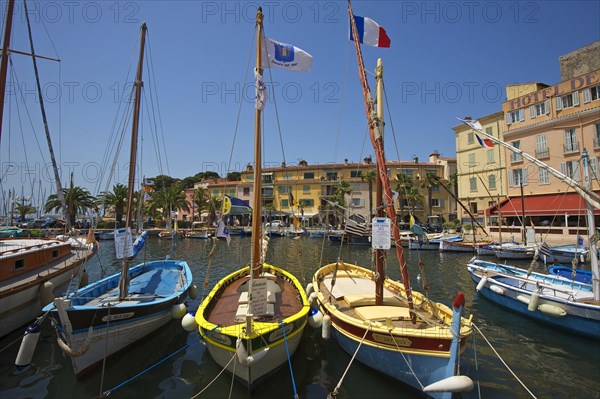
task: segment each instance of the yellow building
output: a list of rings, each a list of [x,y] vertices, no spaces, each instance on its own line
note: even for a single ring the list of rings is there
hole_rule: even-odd
[[[458,193],[460,201],[466,206],[481,225],[497,224],[496,218],[485,219],[485,210],[507,196],[506,155],[504,148],[498,145],[484,148],[477,138],[484,139],[478,136],[474,130],[464,123],[453,128],[456,136],[456,157],[458,181]],[[501,140],[504,140],[505,122],[503,112],[498,112],[493,114],[478,118],[484,132]],[[470,215],[459,206],[458,211],[459,218],[463,224],[467,223],[471,224]]]

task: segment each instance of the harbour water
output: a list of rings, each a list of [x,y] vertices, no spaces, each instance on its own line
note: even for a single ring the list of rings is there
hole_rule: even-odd
[[[75,380],[69,360],[56,345],[56,334],[47,322],[40,339],[31,366],[23,370],[16,370],[14,363],[22,330],[0,339],[0,398],[92,398],[110,390],[112,398],[191,398],[203,391],[197,398],[249,398],[249,393],[226,372],[217,377],[221,370],[212,360],[195,332],[186,333],[176,320],[169,325],[123,353],[106,360],[105,365],[81,380]],[[470,255],[439,253],[435,251],[406,251],[413,288],[422,291],[416,263],[422,260],[425,264],[430,298],[449,305],[458,291],[465,292],[467,314],[473,314],[475,323],[514,372],[537,398],[600,398],[600,342],[562,332],[512,314],[477,296],[465,266]],[[221,277],[249,262],[250,238],[233,237],[229,249],[223,240],[219,242],[207,276],[208,257],[212,244],[211,240],[180,240],[175,245],[169,240],[150,239],[137,261],[163,258],[184,259],[190,264],[201,295],[204,281],[208,282],[205,294]],[[332,341],[322,341],[320,332],[307,327],[302,344],[291,361],[299,398],[323,399],[335,389],[351,358]],[[303,237],[299,239],[275,238],[270,241],[268,258],[269,262],[288,269],[306,284],[319,265],[340,259],[367,266],[371,256],[369,247],[345,247],[318,239]],[[462,358],[462,373],[470,376],[476,383],[475,389],[461,398],[507,399],[532,397],[507,370],[478,333]],[[338,398],[420,398],[419,394],[355,361],[350,368],[339,390]],[[281,369],[251,394],[253,398],[294,398],[289,366]],[[107,276],[120,269],[120,263],[114,259],[113,242],[103,241],[98,255],[85,266],[91,279],[98,278],[103,271]],[[388,273],[394,279],[401,278],[392,250],[389,254]],[[188,309],[195,312],[200,302],[200,294],[197,299],[188,301]],[[141,372],[158,362],[150,371]]]

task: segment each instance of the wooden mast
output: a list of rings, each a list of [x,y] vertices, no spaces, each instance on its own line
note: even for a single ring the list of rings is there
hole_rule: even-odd
[[[135,194],[135,180],[139,119],[141,98],[143,63],[145,40],[147,29],[145,21],[141,26],[140,39],[140,47],[138,63],[134,86],[135,90],[132,129],[128,183],[128,190],[126,212],[126,228],[130,231],[126,233],[126,240],[128,234],[130,234],[133,222],[133,201]],[[124,300],[128,293],[128,277],[129,261],[126,255],[124,257],[119,285],[119,299]]]
[[[252,216],[252,233],[251,238],[252,242],[251,265],[251,274],[253,278],[258,278],[262,270],[261,257],[261,242],[262,238],[261,234],[262,216],[261,218],[262,194],[262,171],[261,148],[261,132],[260,128],[261,116],[261,109],[255,106],[254,141],[254,204]],[[262,51],[263,19],[262,7],[258,7],[256,16],[256,71],[261,77],[263,72],[261,60]]]
[[[383,203],[385,204],[387,215],[391,220],[392,232],[396,246],[397,257],[399,262],[408,305],[410,311],[412,322],[416,324],[416,318],[408,272],[401,244],[392,192],[387,174],[386,162],[383,148],[381,130],[381,121],[377,118],[374,108],[374,103],[367,80],[360,45],[358,33],[352,10],[350,0],[348,0],[348,10],[357,58],[359,77],[362,85],[370,136],[373,147],[375,151],[377,166],[378,178],[381,182],[383,187]],[[383,276],[376,283],[383,284]]]
[[[6,89],[6,84],[8,65],[8,58],[12,25],[14,5],[14,0],[9,0],[8,2],[3,42],[0,64],[0,138],[1,140],[4,100]]]
[[[383,305],[383,282],[385,277],[384,262],[384,250],[380,249],[375,249],[375,260],[377,276],[376,277],[376,281],[375,304],[379,306]],[[383,128],[384,130],[383,117],[384,108],[383,105],[383,68],[381,58],[379,58],[377,62],[377,66],[375,74],[377,85],[376,84],[377,106],[377,117],[379,118],[381,139],[383,145]],[[377,171],[376,188],[376,216],[380,218],[384,217],[383,202],[383,194],[381,176],[381,172]],[[379,163],[376,163],[377,167],[379,167]]]

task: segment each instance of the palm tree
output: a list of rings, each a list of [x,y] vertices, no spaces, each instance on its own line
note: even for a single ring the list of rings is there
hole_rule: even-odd
[[[413,185],[414,186],[409,187],[405,194],[405,198],[411,210],[411,214],[414,214],[414,211],[417,205],[423,205],[423,197],[420,193],[420,191],[418,187]]]
[[[412,180],[407,174],[403,173],[397,173],[396,178],[397,184],[396,189],[399,194],[400,212],[400,216],[402,221],[404,221],[404,200],[407,199],[407,194],[410,189],[414,185]]]
[[[44,208],[46,212],[54,211],[58,212],[62,210],[65,211],[67,219],[71,227],[75,225],[76,217],[78,213],[83,213],[94,206],[95,202],[95,198],[91,195],[87,189],[77,186],[68,188],[63,188],[62,192],[65,199],[66,206],[66,210],[63,209],[63,205],[59,200],[56,194],[49,195]]]
[[[430,172],[426,172],[426,176],[422,183],[421,187],[427,190],[427,197],[428,215],[432,217],[432,194],[434,187],[438,187],[439,183],[436,178],[434,174]]]
[[[15,213],[19,215],[19,220],[20,222],[24,222],[26,217],[26,215],[34,213],[37,211],[37,208],[32,206],[32,205],[25,203],[25,199],[20,202],[15,200],[15,205],[13,213]]]
[[[209,201],[206,195],[207,191],[202,187],[198,187],[198,189],[194,192],[193,199],[193,203],[196,207],[198,211],[199,220],[200,218],[203,210],[209,207]],[[194,215],[192,215],[192,220],[194,220]]]
[[[128,187],[122,184],[118,183],[113,186],[112,192],[107,192],[105,191],[100,193],[98,199],[97,203],[101,205],[106,209],[110,207],[113,207],[115,211],[115,216],[116,224],[120,225],[122,221],[125,210],[125,206],[127,201]]]
[[[151,207],[154,211],[162,207],[162,215],[167,221],[170,217],[170,211],[176,211],[180,210],[189,211],[189,204],[185,195],[178,185],[174,186],[157,191],[152,195],[151,202]]]
[[[372,219],[374,214],[373,213],[373,194],[372,196],[373,188],[373,183],[377,177],[377,172],[373,169],[366,173],[366,175],[362,176],[361,177],[362,181],[367,181],[368,183],[369,207],[369,211],[370,219]]]
[[[346,180],[341,180],[335,188],[335,192],[332,196],[331,201],[338,204],[341,207],[346,207],[345,196],[350,194],[352,192],[350,184]],[[335,220],[334,224],[337,224],[337,220]]]

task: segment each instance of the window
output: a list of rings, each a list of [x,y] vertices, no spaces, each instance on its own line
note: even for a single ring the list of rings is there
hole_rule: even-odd
[[[300,206],[304,208],[311,207],[315,206],[314,205],[314,200],[312,199],[301,199],[299,202]]]
[[[576,130],[575,128],[571,128],[569,129],[565,129],[564,132],[564,152],[567,153],[574,152],[578,152],[579,150],[579,145],[577,141]]]
[[[468,132],[468,144],[474,144],[474,133],[475,132],[472,131]]]
[[[273,177],[272,173],[267,173],[269,174],[264,174],[262,175],[262,179],[263,183],[268,184],[272,184],[273,182]]]
[[[310,193],[310,187],[312,186],[308,185],[304,185],[303,188],[303,193]]]
[[[476,202],[472,202],[468,204],[470,205],[469,206],[471,213],[476,214],[477,214],[478,210],[478,207]]]
[[[539,116],[545,115],[549,113],[549,102],[547,99],[547,101],[533,105],[530,108],[530,116],[531,118],[535,118]]]
[[[440,187],[439,185],[435,185],[431,187],[431,191],[434,192],[438,192],[440,191]]]
[[[507,114],[506,115],[506,125],[526,120],[525,119],[524,116],[524,109],[518,109],[520,110],[513,111]]]
[[[303,178],[306,179],[314,179],[314,172],[304,172],[304,174]]]
[[[413,178],[414,170],[412,169],[402,169],[401,172],[402,173],[406,174],[408,177],[412,179]]]
[[[475,166],[476,164],[475,158],[475,154],[473,153],[469,154],[468,155],[468,165],[471,166]]]
[[[243,195],[246,196],[250,195],[250,187],[244,187],[243,190]]]
[[[360,170],[352,170],[350,174],[351,178],[355,178],[362,177],[362,171]]]
[[[19,270],[24,268],[25,266],[25,260],[23,259],[17,259],[19,260],[15,260],[14,265],[14,270]]]
[[[494,163],[495,162],[494,151],[493,149],[489,149],[488,151],[487,149],[487,163],[490,164]]]
[[[476,177],[472,177],[470,178],[469,179],[470,187],[470,191],[472,192],[476,192],[477,190],[477,181]]]
[[[438,175],[437,170],[435,169],[426,169],[425,171],[426,175],[429,174],[435,177],[439,176]]]
[[[53,250],[52,253],[51,257],[53,258],[57,258],[59,254],[58,250]]]
[[[561,173],[562,173],[572,179],[578,181],[580,180],[580,172],[579,165],[578,161],[567,161],[565,162],[561,162]]]
[[[330,181],[338,180],[337,179],[337,172],[327,172],[326,175],[326,179]]]
[[[572,93],[558,97],[555,98],[556,104],[556,109],[559,110],[576,106],[580,105],[579,104],[579,98],[578,93],[577,91]]]
[[[493,136],[493,129],[492,127],[488,127],[485,129],[485,133],[491,136]]]
[[[593,142],[594,142],[594,148],[600,148],[600,124],[596,124],[595,127],[595,134]]]
[[[354,207],[360,207],[364,206],[364,200],[360,198],[352,198],[351,201],[351,206]]]
[[[496,175],[492,174],[488,176],[488,189],[491,190],[496,190]]]
[[[598,177],[597,169],[598,165],[598,157],[590,157],[589,160],[589,164],[591,172],[591,178],[592,180],[596,180]]]
[[[273,188],[271,187],[267,188],[263,188],[262,190],[263,192],[263,196],[268,197],[273,197]]]
[[[549,156],[549,151],[547,145],[547,140],[545,135],[537,135],[536,138],[536,148],[535,152],[536,158],[544,158]]]
[[[289,200],[287,199],[282,199],[280,202],[281,208],[288,208],[289,206]]]
[[[508,175],[509,181],[509,186],[512,186],[517,187],[523,185],[527,185],[528,183],[528,177],[525,169],[517,168],[519,169],[512,169]]]
[[[443,199],[433,198],[431,203],[432,207],[443,207]]]
[[[291,192],[291,186],[279,186],[278,190],[280,194],[287,194]]]
[[[522,161],[522,156],[523,155],[512,152],[514,153],[511,153],[511,162],[518,162]],[[511,145],[517,149],[520,149],[520,141],[513,141],[515,142],[511,142]]]
[[[550,179],[548,171],[546,168],[539,168],[538,176],[539,178],[539,183],[542,184],[548,184],[550,183]]]
[[[583,90],[583,95],[584,103],[586,103],[600,99],[600,86],[594,86],[596,87],[587,88]]]

